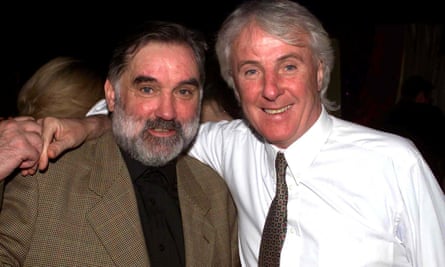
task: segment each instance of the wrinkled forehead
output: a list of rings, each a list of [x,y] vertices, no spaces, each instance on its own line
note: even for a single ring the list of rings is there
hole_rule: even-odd
[[[164,70],[172,72],[172,74],[177,73],[183,73],[189,76],[194,76],[199,77],[198,65],[194,56],[193,50],[188,46],[183,44],[175,43],[150,42],[141,47],[133,54],[129,63],[129,71],[145,71]]]
[[[272,57],[278,53],[301,53],[310,54],[310,50],[305,49],[309,47],[308,42],[309,35],[306,32],[298,35],[293,35],[293,40],[287,36],[280,35],[274,32],[268,31],[254,23],[243,28],[239,33],[232,45],[231,56],[232,63],[243,58],[248,58],[252,56],[264,58],[268,57]]]
[[[258,40],[262,38],[275,39],[280,41],[288,45],[300,47],[308,47],[310,43],[310,36],[309,32],[302,28],[296,25],[294,26],[288,25],[285,30],[281,27],[268,27],[259,23],[259,22],[252,20],[243,27],[235,38],[234,42],[243,42],[248,45],[255,45]]]

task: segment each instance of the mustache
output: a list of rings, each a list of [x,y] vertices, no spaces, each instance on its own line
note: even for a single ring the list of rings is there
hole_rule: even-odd
[[[161,118],[157,118],[153,120],[148,120],[146,121],[144,129],[147,130],[147,129],[151,129],[158,128],[156,129],[174,130],[178,132],[179,132],[182,130],[182,126],[178,121],[170,120],[165,120]]]

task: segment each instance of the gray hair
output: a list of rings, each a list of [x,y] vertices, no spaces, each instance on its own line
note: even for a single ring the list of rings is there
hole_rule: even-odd
[[[227,18],[218,32],[215,50],[219,61],[221,74],[223,78],[231,88],[236,89],[230,68],[231,46],[244,27],[254,23],[259,26],[264,31],[277,37],[290,45],[301,46],[302,43],[301,34],[308,34],[310,38],[309,48],[313,51],[314,59],[322,62],[323,72],[324,73],[320,95],[322,104],[329,110],[337,110],[336,104],[328,99],[326,94],[330,80],[330,75],[334,65],[334,51],[332,47],[330,38],[319,20],[310,12],[304,7],[298,3],[286,0],[252,0],[242,4],[233,12]]]
[[[151,42],[155,42],[175,44],[184,45],[189,47],[193,50],[195,62],[198,66],[201,91],[205,82],[205,60],[206,52],[208,47],[203,34],[200,32],[189,29],[179,24],[161,21],[149,21],[135,28],[134,32],[130,32],[122,42],[114,49],[109,66],[108,74],[108,78],[114,86],[118,88],[118,82],[122,74],[124,73],[133,57],[139,50]],[[115,91],[118,93],[119,89]]]

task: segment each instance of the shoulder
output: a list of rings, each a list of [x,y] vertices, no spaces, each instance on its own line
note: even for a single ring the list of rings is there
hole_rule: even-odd
[[[198,183],[202,187],[206,189],[226,188],[226,184],[222,178],[217,172],[207,165],[196,159],[192,157],[187,155],[182,155],[178,160],[177,166],[178,176],[187,176],[188,181],[191,182],[192,180]]]
[[[206,146],[223,143],[224,145],[239,143],[244,143],[249,140],[252,141],[256,141],[258,137],[246,121],[242,119],[237,119],[230,121],[208,122],[201,124],[198,134],[196,142],[203,144],[206,144]]]
[[[241,133],[246,131],[250,131],[250,129],[245,121],[241,119],[236,119],[229,121],[207,122],[201,124],[200,127],[200,134],[201,132],[210,133],[218,133],[216,132],[225,133],[230,133],[234,131]]]
[[[93,165],[97,164],[97,161],[107,160],[114,160],[118,154],[119,150],[117,145],[114,140],[112,133],[109,131],[104,134],[98,138],[87,141],[80,146],[74,149],[67,151],[58,158],[52,161],[50,167],[49,165],[48,171],[51,171],[51,168],[67,168],[66,165],[71,166],[71,168],[76,168],[76,166],[80,167],[88,165]]]
[[[363,150],[369,153],[373,153],[385,155],[392,157],[403,157],[404,155],[408,157],[415,156],[415,157],[419,156],[419,153],[413,142],[409,139],[402,136],[379,130],[362,125],[337,118],[333,118],[333,131],[330,140],[344,146],[353,147],[358,150]]]
[[[219,176],[212,168],[200,161],[190,156],[186,155],[183,155],[179,157],[177,167],[178,165],[178,169],[188,169],[193,174],[200,176],[206,175]]]

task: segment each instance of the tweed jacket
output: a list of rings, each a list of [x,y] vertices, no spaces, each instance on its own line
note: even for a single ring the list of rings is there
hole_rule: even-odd
[[[79,148],[67,153],[50,165],[47,171],[30,177],[16,176],[5,182],[2,206],[0,212],[0,266],[150,266],[149,259],[138,211],[133,185],[127,168],[112,134],[108,132],[100,138],[87,142]],[[177,164],[178,193],[180,202],[184,237],[186,266],[239,266],[236,209],[223,179],[207,166],[188,156],[181,156]]]

